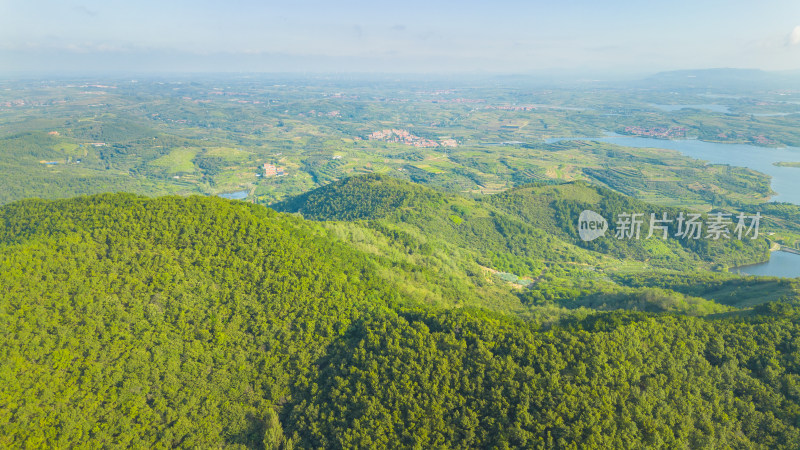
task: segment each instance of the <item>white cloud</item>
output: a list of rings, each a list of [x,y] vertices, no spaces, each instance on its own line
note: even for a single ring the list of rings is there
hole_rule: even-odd
[[[792,31],[789,36],[789,41],[790,45],[800,45],[800,25],[797,25]]]

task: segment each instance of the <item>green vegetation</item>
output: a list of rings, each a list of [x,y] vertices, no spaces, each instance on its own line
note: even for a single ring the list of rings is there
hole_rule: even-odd
[[[106,80],[102,89],[81,79],[41,83],[0,81],[0,175],[14,189],[0,193],[0,204],[27,197],[55,198],[100,192],[99,184],[143,194],[215,194],[247,189],[258,203],[271,204],[350,176],[367,173],[390,174],[452,193],[492,194],[533,182],[589,181],[654,204],[686,207],[704,211],[718,207],[761,204],[772,194],[767,176],[746,169],[706,164],[671,151],[629,148],[587,140],[547,143],[549,138],[602,136],[607,131],[625,132],[626,127],[686,129],[687,136],[715,141],[748,143],[765,146],[792,145],[797,140],[792,116],[751,116],[755,114],[792,113],[791,98],[757,91],[742,92],[742,99],[726,99],[731,115],[696,109],[663,111],[652,104],[703,104],[712,101],[691,91],[632,90],[627,87],[551,89],[534,89],[521,82],[505,86],[448,80],[444,86],[420,82],[353,83],[264,77],[260,79],[124,80]],[[285,176],[258,177],[265,162],[285,168]],[[384,130],[408,134],[417,140],[404,141],[373,137]],[[20,156],[20,137],[27,147]],[[59,164],[45,167],[40,160]]]
[[[442,195],[429,189],[393,178],[379,175],[366,175],[368,176],[346,178],[340,182],[330,184],[320,189],[311,191],[296,197],[287,202],[272,205],[275,210],[282,211],[300,212],[306,218],[317,220],[340,220],[375,219],[406,212],[413,213],[413,209],[435,208],[444,204]]]
[[[638,315],[600,315],[551,332],[536,332],[514,324],[456,314],[437,315],[413,313],[361,321],[321,362],[317,376],[301,385],[286,414],[289,430],[298,430],[302,446],[343,448],[360,447],[476,447],[488,445],[530,448],[739,447],[793,448],[798,442],[796,419],[796,401],[776,393],[794,379],[792,350],[778,350],[797,337],[796,324],[786,318],[772,317],[761,322],[715,322],[667,317],[655,318]],[[773,354],[770,362],[760,359]]]
[[[170,191],[156,182],[145,177],[126,173],[116,170],[96,167],[92,161],[96,156],[86,150],[87,155],[81,160],[65,151],[60,140],[42,133],[33,132],[8,136],[0,139],[0,174],[3,180],[3,186],[0,190],[0,203],[7,203],[21,198],[32,197],[65,198],[83,194],[122,191],[132,191],[150,195],[166,194]]]
[[[380,220],[316,223],[277,213],[256,205],[213,198],[145,198],[120,193],[60,201],[27,200],[0,208],[0,378],[0,442],[7,447],[95,445],[99,446],[325,448],[380,447],[668,447],[746,447],[795,448],[800,445],[797,346],[800,341],[800,300],[795,285],[784,283],[785,302],[758,306],[749,314],[707,319],[668,314],[614,312],[592,313],[584,308],[546,322],[493,307],[428,308],[423,294],[402,291],[403,279],[386,278],[382,267],[408,275],[411,266],[398,259],[392,266],[338,237],[337,230],[382,230]],[[732,309],[700,298],[752,294],[777,281],[719,275],[698,288],[683,277],[619,277],[628,306],[651,311],[678,311],[686,306],[720,313]],[[480,204],[438,197],[444,220],[454,213],[471,218],[482,214]],[[359,194],[359,183],[374,184],[379,181],[370,176],[337,186]],[[375,205],[397,200],[386,184]],[[400,192],[416,192],[420,206],[423,188],[397,185]],[[413,244],[415,236],[398,234],[396,239]]]
[[[505,211],[518,216],[527,222],[582,247],[614,256],[618,258],[645,261],[654,266],[672,268],[685,268],[687,264],[697,264],[696,259],[723,267],[731,267],[768,259],[769,245],[765,239],[752,240],[748,239],[676,239],[677,225],[674,220],[685,210],[653,205],[600,188],[580,183],[558,186],[536,186],[510,190],[498,195],[488,197],[484,200]],[[583,210],[593,210],[611,222],[622,213],[643,213],[643,223],[641,229],[641,239],[600,239],[585,243],[578,238],[577,218]],[[669,239],[659,239],[661,231],[655,230],[653,239],[644,239],[649,235],[651,214],[658,218],[665,214],[674,221],[667,226]],[[739,211],[727,210],[733,216]]]
[[[345,179],[273,206],[278,210],[301,213],[307,218],[330,221],[325,224],[336,236],[372,256],[380,268],[389,265],[405,269],[387,276],[397,281],[400,291],[411,296],[423,294],[426,303],[444,306],[468,305],[486,307],[527,317],[550,318],[565,314],[560,308],[576,309],[587,308],[603,310],[626,309],[704,315],[728,311],[729,301],[715,303],[704,295],[673,289],[667,284],[632,285],[620,281],[626,276],[650,273],[657,268],[684,272],[688,266],[702,274],[694,278],[701,284],[704,276],[715,277],[721,274],[703,271],[767,260],[769,245],[765,239],[692,240],[647,238],[649,224],[643,224],[641,239],[618,240],[611,235],[586,243],[577,237],[576,220],[582,210],[591,208],[610,218],[622,211],[664,211],[675,216],[677,212],[668,208],[656,207],[582,182],[524,187],[476,200],[442,193],[385,176],[369,175]],[[770,288],[736,293],[745,307],[782,298],[767,294]],[[669,230],[670,237],[676,232],[673,225]]]
[[[195,169],[195,166],[193,162],[194,157],[198,154],[198,149],[180,148],[173,150],[167,155],[158,158],[150,162],[151,165],[159,167],[163,167],[168,174],[194,173]]]
[[[315,236],[314,228],[265,209],[218,199],[164,197],[153,201],[128,195],[106,195],[62,202],[25,201],[0,209],[0,283],[3,287],[0,313],[3,367],[0,386],[3,446],[65,446],[90,442],[102,446],[172,446],[201,447],[241,444],[253,447],[261,442],[268,411],[289,394],[289,385],[320,355],[323,349],[365,311],[391,302],[396,296],[365,267],[363,258],[338,243]]]
[[[686,294],[707,299],[722,304],[741,308],[767,302],[788,301],[800,294],[800,280],[763,277],[741,277],[730,274],[710,273],[688,274],[684,272],[653,272],[646,273],[617,275],[617,281],[621,284],[633,287],[649,287],[666,288]]]
[[[383,84],[257,77],[237,79],[107,81],[0,82],[0,388],[0,447],[338,448],[800,448],[800,280],[737,276],[727,269],[768,259],[771,246],[800,247],[800,205],[766,202],[771,194],[769,177],[752,170],[705,163],[665,150],[629,148],[590,140],[552,141],[548,138],[601,136],[606,131],[673,129],[699,139],[770,146],[798,144],[791,92],[742,92],[740,97],[711,98],[687,88],[633,90],[614,86],[545,89],[527,84],[387,81]],[[762,214],[758,239],[689,239],[677,237],[677,223],[649,238],[651,214],[731,214]],[[587,243],[579,237],[576,220],[584,209],[599,213],[614,230],[621,213],[643,214],[640,239],[616,239],[611,232]],[[662,110],[653,105],[710,104],[727,107],[728,114],[699,109]],[[213,194],[249,191],[249,202],[228,201]]]
[[[800,162],[785,162],[781,161],[780,162],[772,163],[776,166],[781,167],[789,167],[800,168]]]

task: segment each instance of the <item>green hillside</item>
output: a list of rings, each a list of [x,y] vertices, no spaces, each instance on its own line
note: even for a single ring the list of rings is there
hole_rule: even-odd
[[[800,330],[790,317],[768,317],[761,323],[739,322],[705,322],[701,320],[619,314],[603,315],[549,332],[536,332],[517,324],[456,314],[416,314],[373,318],[356,326],[322,361],[314,377],[302,383],[284,415],[287,422],[285,429],[298,431],[303,446],[329,448],[377,447],[381,448],[795,448],[800,442],[797,425],[799,398],[784,389],[797,384],[796,340]]]
[[[396,296],[365,265],[364,257],[333,241],[317,236],[319,229],[260,207],[213,198],[163,198],[152,200],[130,195],[106,195],[56,202],[24,201],[0,208],[0,323],[2,366],[0,377],[0,446],[67,446],[88,441],[99,447],[117,446],[208,447],[237,444],[260,445],[268,411],[289,394],[289,386],[323,353],[323,349],[368,310],[391,301]]]
[[[114,54],[87,41],[60,53],[50,38],[18,55],[20,61],[54,54],[47,79],[0,77],[0,449],[306,449],[800,449],[800,278],[740,276],[736,267],[767,260],[772,249],[800,250],[800,202],[791,184],[799,169],[773,167],[799,159],[783,155],[799,144],[800,92],[784,79],[737,71],[666,73],[641,82],[563,77],[422,75],[129,73],[105,63],[115,75],[91,74],[91,53]],[[741,215],[761,215],[758,238],[706,237],[711,219]],[[705,227],[699,239],[686,237],[683,218],[694,213]],[[256,65],[269,54],[194,54],[192,60],[246,57]],[[638,237],[615,235],[632,213],[642,220]],[[70,24],[95,12],[53,8]],[[390,41],[419,32],[394,26]],[[585,233],[600,224],[607,232],[587,242]],[[0,44],[0,53],[14,54],[21,41]],[[592,218],[581,238],[579,218],[586,210]],[[87,73],[58,70],[70,59]],[[665,230],[651,227],[651,218],[668,218]],[[156,59],[187,64],[163,50]],[[48,27],[24,27],[32,37]],[[253,18],[262,28],[280,26]]]
[[[677,225],[674,220],[680,214],[694,211],[654,205],[596,186],[580,182],[559,185],[537,185],[509,190],[497,195],[485,197],[486,202],[531,224],[584,248],[623,258],[630,258],[664,268],[685,268],[687,263],[707,266],[711,264],[721,267],[729,267],[768,260],[769,245],[764,237],[754,240],[748,239],[676,239]],[[611,235],[586,243],[578,238],[577,219],[583,210],[592,210],[604,217],[613,225],[613,219],[621,213],[642,213],[644,222],[641,228],[641,239],[614,239]],[[668,240],[659,239],[660,231],[656,230],[654,239],[647,239],[651,214],[659,218],[664,214],[674,221],[668,224]],[[740,211],[730,210],[720,210],[734,217]],[[758,210],[747,210],[746,214],[754,214]]]
[[[371,174],[346,178],[270,206],[279,211],[288,211],[301,213],[306,218],[316,220],[348,220],[381,218],[416,209],[433,208],[442,204],[444,196],[429,188],[388,176]]]
[[[304,217],[325,220],[324,224],[340,238],[390,264],[408,264],[426,268],[430,275],[421,285],[409,280],[397,281],[402,289],[419,291],[434,283],[441,288],[440,295],[429,295],[432,303],[485,305],[493,303],[496,309],[543,314],[542,306],[577,308],[587,305],[593,309],[632,309],[706,314],[725,310],[720,304],[706,302],[708,296],[672,292],[671,284],[636,285],[621,283],[618,275],[651,271],[679,271],[691,278],[699,271],[706,277],[720,277],[708,269],[761,261],[768,258],[768,243],[764,240],[712,240],[646,239],[648,223],[643,224],[641,240],[619,240],[610,235],[592,242],[583,242],[577,235],[577,218],[583,209],[592,209],[610,218],[622,211],[649,213],[665,211],[674,217],[679,211],[652,205],[582,182],[553,185],[534,185],[476,199],[438,192],[423,186],[379,174],[347,178],[273,206],[279,210],[301,213]],[[737,301],[746,306],[779,299],[775,296],[764,297],[762,290],[744,290]],[[494,283],[519,287],[515,292],[499,289]],[[493,274],[493,285],[487,286],[486,274]]]
[[[602,274],[583,265],[625,262],[572,244],[471,199],[441,196],[429,198],[422,187],[397,183],[409,200],[374,178],[364,179],[382,198],[372,204],[407,205],[382,211],[379,218],[349,222],[313,222],[251,204],[206,197],[165,197],[153,199],[126,194],[109,194],[56,201],[24,200],[0,208],[0,447],[354,448],[591,447],[747,447],[796,448],[800,443],[800,365],[796,359],[800,338],[800,296],[791,284],[783,288],[782,302],[757,306],[744,315],[688,316],[737,311],[731,296],[761,296],[765,280],[742,277],[699,288],[679,277]],[[538,262],[559,276],[537,280],[528,289],[487,274],[477,263],[491,253],[489,261]],[[561,302],[541,302],[540,282]],[[597,312],[622,307],[646,312]],[[449,222],[438,235],[425,232]]]
[[[411,224],[421,229],[426,237],[436,236],[470,247],[481,248],[488,253],[504,247],[508,254],[523,258],[529,256],[537,260],[584,261],[587,257],[585,252],[563,253],[562,248],[568,244],[621,259],[633,259],[664,268],[686,267],[688,263],[706,266],[733,266],[767,259],[769,246],[765,239],[719,239],[675,239],[676,224],[669,224],[669,239],[647,239],[650,213],[660,216],[664,213],[674,219],[682,210],[649,204],[606,189],[581,182],[539,185],[513,189],[476,200],[451,194],[445,195],[423,186],[380,175],[366,175],[347,178],[271,206],[278,211],[297,212],[312,220],[381,220],[385,222]],[[593,210],[610,219],[624,212],[641,213],[646,220],[641,229],[641,239],[615,239],[612,235],[590,242],[579,240],[577,229],[577,217],[585,209]],[[524,255],[515,247],[524,247],[527,252],[539,252]],[[536,270],[517,267],[528,275]],[[509,264],[525,265],[519,261],[508,261]]]
[[[511,284],[493,275],[499,272],[532,279],[546,271],[548,265],[567,266],[565,270],[572,270],[582,264],[598,263],[601,258],[505,214],[500,214],[467,197],[442,194],[427,187],[386,176],[368,175],[347,178],[273,206],[277,210],[301,213],[304,217],[326,220],[322,225],[331,230],[336,236],[377,259],[382,267],[392,266],[405,268],[386,275],[396,279],[400,289],[408,293],[421,292],[430,304],[490,306],[494,309],[519,312],[524,308],[519,299],[519,290],[524,284]],[[407,276],[409,268],[414,273],[427,275],[420,282]],[[439,293],[427,293],[434,286]]]

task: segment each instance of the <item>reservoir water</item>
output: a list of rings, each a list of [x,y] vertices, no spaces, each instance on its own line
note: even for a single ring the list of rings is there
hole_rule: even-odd
[[[245,200],[249,194],[249,190],[240,190],[242,191],[237,191],[235,192],[218,194],[218,196],[223,198],[237,200]]]
[[[798,254],[782,251],[771,252],[771,256],[768,262],[752,265],[739,267],[731,269],[731,272],[738,273],[745,275],[771,276],[792,278],[796,277],[800,277],[800,254]]]
[[[776,166],[772,163],[783,161],[788,162],[800,162],[800,148],[794,147],[772,148],[741,144],[732,144],[714,143],[691,139],[683,140],[666,140],[620,135],[608,132],[605,137],[595,138],[557,138],[545,140],[550,143],[566,140],[591,140],[610,143],[622,146],[641,148],[656,148],[674,150],[693,158],[707,161],[714,164],[725,164],[750,168],[771,176],[772,190],[778,193],[770,200],[800,204],[800,168]]]

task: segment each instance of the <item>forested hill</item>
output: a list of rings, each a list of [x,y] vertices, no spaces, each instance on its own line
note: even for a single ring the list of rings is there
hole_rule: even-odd
[[[262,207],[215,198],[169,197],[150,199],[121,193],[59,201],[27,200],[0,208],[0,352],[2,363],[0,374],[0,446],[65,446],[90,442],[97,446],[159,446],[207,447],[239,443],[256,446],[262,441],[268,410],[287,397],[289,386],[365,311],[392,300],[394,293],[367,268],[362,256],[320,235],[320,229]]]
[[[300,213],[306,218],[317,220],[382,220],[386,227],[400,222],[413,225],[421,230],[426,238],[436,237],[495,255],[495,265],[504,265],[504,269],[528,273],[521,246],[539,253],[534,256],[540,260],[585,260],[586,256],[556,254],[568,244],[617,258],[638,260],[658,267],[683,269],[690,265],[701,267],[729,267],[768,260],[769,246],[764,238],[754,240],[748,239],[676,239],[677,226],[674,220],[669,226],[669,239],[647,239],[651,212],[660,218],[665,213],[673,219],[683,210],[653,205],[585,182],[525,186],[475,200],[452,194],[442,194],[430,188],[382,175],[366,175],[346,178],[272,206],[275,210]],[[588,209],[600,214],[612,224],[619,213],[640,213],[645,219],[641,231],[641,239],[615,239],[612,232],[602,238],[586,243],[578,237],[577,220],[581,212]],[[503,263],[498,253],[512,254],[511,259]]]
[[[369,174],[346,178],[271,206],[275,210],[301,213],[305,218],[317,220],[348,220],[381,218],[404,209],[423,209],[437,206],[442,204],[444,196],[433,189],[380,174]]]
[[[688,214],[694,211],[671,207],[657,206],[598,186],[579,181],[555,185],[534,185],[511,189],[497,195],[487,196],[483,200],[497,209],[522,221],[584,248],[622,258],[629,258],[642,261],[647,260],[654,264],[665,267],[684,267],[690,258],[720,267],[730,267],[768,260],[769,246],[762,228],[759,239],[680,239],[675,237],[678,232],[676,219],[680,213]],[[616,239],[610,236],[584,243],[579,237],[576,222],[578,217],[583,210],[592,210],[608,220],[611,225],[623,213],[642,213],[641,239]],[[645,239],[649,233],[651,213],[657,218],[662,218],[664,214],[672,221],[667,224],[669,239]],[[759,206],[746,211],[718,210],[733,217],[740,212],[751,215],[764,209]],[[659,236],[661,231],[655,230],[655,236]]]
[[[791,282],[766,283],[744,280],[747,289],[686,289],[685,284],[707,285],[712,278],[715,285],[739,286],[742,281],[717,269],[767,260],[769,247],[763,227],[759,239],[676,239],[677,225],[669,224],[669,239],[647,238],[651,212],[660,218],[664,213],[673,218],[686,211],[653,205],[600,187],[581,182],[526,186],[479,198],[440,193],[427,187],[379,174],[345,178],[274,206],[278,210],[301,213],[304,217],[325,220],[320,223],[349,244],[379,259],[382,266],[404,267],[402,271],[381,271],[395,279],[402,292],[422,294],[427,303],[455,306],[474,305],[508,311],[524,311],[539,316],[547,311],[526,309],[530,305],[575,308],[581,306],[603,309],[628,309],[681,312],[696,316],[726,310],[720,304],[747,307],[784,297],[793,290]],[[640,239],[615,239],[613,231],[595,241],[585,242],[578,237],[577,220],[583,210],[593,210],[606,218],[612,226],[621,213],[638,213],[644,217]],[[497,277],[485,278],[486,271],[500,274],[501,279],[524,288],[514,293],[499,288]],[[700,293],[700,297],[686,298],[681,293]],[[762,289],[768,285],[781,285],[781,289]]]
[[[750,316],[712,319],[626,312],[574,314],[549,325],[475,308],[432,309],[415,306],[414,292],[402,292],[383,272],[407,270],[405,264],[387,265],[335,237],[330,228],[249,204],[213,198],[146,198],[120,193],[58,201],[24,200],[0,209],[0,447],[360,448],[643,448],[800,448],[800,361],[800,312],[796,295],[787,302],[758,306]]]

